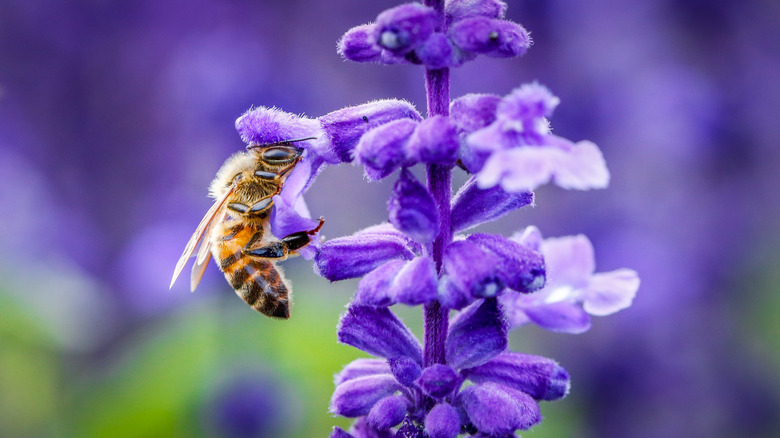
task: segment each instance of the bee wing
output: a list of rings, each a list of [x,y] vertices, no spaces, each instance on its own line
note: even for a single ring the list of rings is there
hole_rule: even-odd
[[[175,268],[174,273],[169,288],[171,288],[182,271],[188,260],[193,254],[198,243],[206,239],[201,246],[206,245],[208,248],[208,235],[212,228],[214,222],[214,218],[223,213],[225,204],[228,197],[233,191],[235,187],[231,186],[212,206],[207,212],[191,237],[186,246],[183,253],[179,259]]]
[[[205,272],[206,267],[208,263],[211,258],[210,252],[205,259],[201,262],[196,259],[191,272],[190,284],[191,284],[190,288],[191,292],[195,290]],[[206,244],[204,243],[202,246]]]

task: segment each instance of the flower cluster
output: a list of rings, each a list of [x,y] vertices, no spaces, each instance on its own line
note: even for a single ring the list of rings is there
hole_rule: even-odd
[[[457,67],[481,54],[492,57],[501,58],[515,57],[524,54],[531,44],[528,32],[519,24],[503,19],[507,4],[497,0],[449,0],[444,7],[444,26],[442,26],[440,15],[434,8],[415,3],[409,3],[384,11],[377,17],[375,22],[355,27],[345,34],[339,44],[339,53],[351,61],[391,64],[404,63],[421,64],[430,69]]]
[[[552,360],[537,356],[505,351],[507,346],[507,326],[496,298],[490,298],[474,304],[453,319],[445,341],[446,364],[424,365],[422,347],[414,336],[387,308],[352,305],[342,320],[339,329],[339,340],[368,352],[380,359],[358,359],[347,365],[335,378],[336,388],[332,399],[331,412],[348,417],[361,417],[353,431],[358,436],[376,436],[401,422],[407,430],[395,436],[421,436],[422,432],[433,438],[454,437],[462,431],[497,436],[510,434],[517,429],[527,429],[542,420],[536,400],[555,400],[565,396],[569,388],[569,377],[566,371]],[[348,433],[337,428],[333,437],[349,437]],[[463,386],[465,380],[474,384]],[[373,432],[361,434],[360,429]]]
[[[407,101],[381,100],[338,110],[313,120],[265,108],[248,111],[236,124],[246,142],[261,145],[298,138],[305,153],[278,196],[272,228],[276,235],[307,228],[308,214],[301,196],[325,164],[361,164],[370,181],[398,175],[388,205],[388,221],[308,248],[318,274],[332,281],[360,278],[355,294],[338,327],[338,339],[375,357],[352,361],[337,375],[330,409],[335,414],[356,419],[349,432],[335,427],[331,437],[367,437],[453,438],[460,435],[503,438],[541,422],[538,402],[563,398],[570,388],[569,374],[552,359],[507,351],[509,329],[531,322],[556,332],[581,333],[591,327],[590,315],[607,315],[629,306],[640,284],[636,272],[626,269],[596,274],[592,245],[583,235],[543,240],[535,226],[511,237],[467,231],[534,203],[533,188],[551,182],[565,189],[605,188],[610,177],[598,146],[586,141],[576,143],[552,134],[548,120],[560,100],[539,83],[526,84],[504,96],[471,94],[449,101],[448,69],[482,54],[500,57],[521,55],[530,43],[526,30],[503,19],[506,5],[497,0],[428,0],[425,5],[410,3],[382,12],[373,23],[352,28],[342,39],[338,49],[347,60],[424,64],[429,106],[426,119]],[[389,308],[396,304],[423,306],[425,332],[422,344]],[[472,175],[452,197],[451,172],[458,166]],[[427,170],[427,183],[419,182],[410,168],[421,163]]]

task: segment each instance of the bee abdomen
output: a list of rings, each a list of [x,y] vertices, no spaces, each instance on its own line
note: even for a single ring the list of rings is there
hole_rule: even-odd
[[[238,295],[254,309],[268,316],[286,319],[290,317],[289,304],[289,291],[279,272],[271,262],[246,258],[246,263],[242,266],[224,270],[226,277]],[[230,264],[235,265],[236,261]]]

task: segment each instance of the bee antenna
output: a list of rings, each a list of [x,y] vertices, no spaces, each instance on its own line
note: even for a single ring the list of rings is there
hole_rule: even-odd
[[[279,145],[289,145],[293,143],[298,142],[312,140],[316,139],[318,137],[307,137],[295,139],[285,140],[277,142],[261,144],[256,144],[248,145],[246,149],[249,150]]]

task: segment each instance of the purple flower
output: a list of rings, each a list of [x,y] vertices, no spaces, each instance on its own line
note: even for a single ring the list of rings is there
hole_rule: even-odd
[[[537,227],[529,227],[522,233],[515,234],[512,239],[528,247],[540,250],[547,264],[548,274],[547,285],[537,293],[530,295],[503,295],[502,299],[512,327],[532,322],[548,330],[571,333],[581,333],[587,331],[591,325],[590,315],[605,316],[629,307],[638,289],[640,281],[636,272],[629,269],[623,269],[602,273],[595,273],[595,260],[593,247],[588,239],[583,235],[543,239]]]
[[[464,162],[472,172],[477,172],[477,183],[482,189],[499,185],[508,192],[531,190],[540,185],[551,181],[563,188],[581,190],[606,187],[609,179],[609,174],[600,151],[595,144],[585,141],[574,143],[551,133],[547,119],[559,103],[559,99],[552,95],[544,86],[534,83],[525,85],[515,90],[499,102],[494,116],[486,113],[482,101],[463,102],[464,105],[481,105],[458,113],[482,116],[484,127],[469,133],[466,138],[467,150],[465,154],[469,159]]]
[[[541,421],[537,400],[558,400],[569,392],[569,374],[551,359],[507,351],[507,331],[511,326],[532,320],[548,328],[571,331],[578,326],[565,318],[581,323],[582,315],[610,313],[631,304],[633,270],[594,275],[591,249],[589,266],[583,248],[543,242],[532,234],[512,239],[494,234],[453,235],[499,218],[534,201],[533,188],[550,181],[564,188],[590,189],[606,186],[609,176],[598,148],[590,142],[575,143],[551,134],[548,122],[559,100],[538,83],[522,86],[505,97],[469,94],[450,103],[448,70],[481,55],[502,58],[522,55],[530,45],[530,36],[522,26],[503,19],[507,4],[498,0],[437,0],[425,4],[407,3],[380,13],[375,22],[358,26],[347,32],[339,43],[339,52],[347,59],[360,62],[424,64],[429,118],[423,119],[407,102],[383,101],[337,111],[319,119],[328,141],[319,141],[322,159],[333,163],[355,161],[364,166],[367,179],[378,180],[400,172],[388,204],[388,222],[320,245],[315,258],[315,271],[332,281],[360,277],[355,295],[339,325],[338,340],[377,357],[352,361],[336,376],[331,413],[357,419],[349,432],[335,428],[331,438],[359,437],[453,438],[462,433],[484,437],[508,437]],[[425,343],[419,342],[389,308],[395,304],[424,305]],[[473,175],[452,198],[451,169],[457,164]],[[426,185],[417,179],[409,169],[417,164],[426,165]],[[547,270],[556,267],[557,280],[547,281]],[[451,308],[461,311],[450,319]],[[508,306],[509,320],[501,307]]]
[[[386,360],[359,359],[346,366],[336,378],[337,387],[331,400],[331,411],[339,415],[364,418],[355,424],[366,424],[378,434],[405,421],[407,427],[424,428],[430,436],[453,437],[464,427],[488,434],[506,433],[529,428],[541,420],[536,400],[554,400],[567,395],[570,379],[565,370],[549,359],[531,355],[507,352],[507,326],[497,299],[487,299],[468,308],[453,319],[445,341],[446,363],[421,367],[421,346],[397,317],[386,309],[357,306],[351,306],[340,322],[339,340]],[[475,384],[461,389],[466,379]],[[427,408],[428,400],[434,401],[433,408]]]
[[[503,58],[523,55],[531,43],[528,32],[521,25],[503,19],[506,4],[497,0],[479,0],[475,1],[448,1],[443,12],[447,32],[439,30],[441,16],[433,8],[416,3],[406,3],[380,13],[375,22],[354,27],[341,38],[338,45],[338,52],[347,59],[358,62],[374,62],[388,64],[407,63],[422,64],[431,69],[457,67],[481,54]]]

